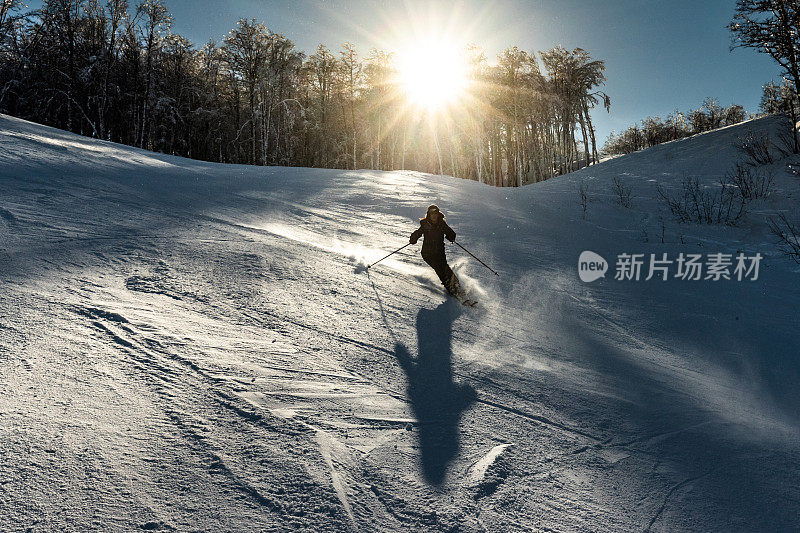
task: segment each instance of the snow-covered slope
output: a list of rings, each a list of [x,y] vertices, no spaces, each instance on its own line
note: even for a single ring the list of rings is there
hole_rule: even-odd
[[[777,253],[764,219],[780,210],[797,217],[800,183],[786,159],[775,164],[775,193],[753,203],[741,228],[676,224],[656,197],[655,182],[674,192],[687,173],[712,184],[736,161],[735,140],[749,130],[777,132],[777,119],[769,118],[660,146],[523,189],[498,189],[471,182],[410,172],[347,171],[214,165],[136,150],[0,116],[0,525],[3,530],[169,529],[184,530],[423,530],[774,531],[798,528],[800,478],[798,280],[797,266]],[[612,270],[621,253],[740,253],[764,255],[757,281],[616,281]],[[413,246],[366,271],[365,265],[405,243],[429,203],[439,204],[462,244],[501,273],[496,277],[454,245],[447,249],[452,263],[480,306],[471,310],[448,298]],[[578,255],[585,250],[597,251],[612,265],[605,278],[588,284],[578,280]],[[617,175],[632,189],[632,209],[617,206],[610,182]],[[585,220],[577,193],[582,182],[590,195]]]

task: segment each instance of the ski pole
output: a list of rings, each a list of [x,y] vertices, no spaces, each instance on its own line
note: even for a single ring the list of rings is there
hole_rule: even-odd
[[[468,250],[461,245],[460,243],[456,242],[454,243],[457,245],[474,258],[484,266],[494,273],[495,275],[499,276],[499,273],[487,265]]]
[[[412,244],[413,243],[408,243],[388,254],[382,258],[366,267],[368,269],[392,255],[400,251],[406,247]]]

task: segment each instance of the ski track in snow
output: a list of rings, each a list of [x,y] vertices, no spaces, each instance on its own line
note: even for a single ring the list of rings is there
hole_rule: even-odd
[[[780,163],[775,165],[777,193],[756,207],[743,229],[669,224],[665,244],[642,240],[641,234],[659,235],[660,214],[650,179],[672,188],[689,171],[712,183],[736,157],[734,140],[748,128],[776,128],[774,117],[665,145],[523,189],[510,190],[411,172],[342,171],[214,165],[135,150],[0,116],[0,514],[2,530],[236,530],[687,531],[794,530],[798,513],[798,325],[794,309],[800,295],[792,265],[761,246],[770,239],[759,214],[796,209],[800,184]],[[768,255],[761,282],[749,284],[616,283],[608,279],[587,286],[576,279],[577,256],[585,248],[609,258],[621,252],[760,251]],[[452,246],[449,260],[480,307],[465,308],[446,295],[413,246],[366,271],[365,266],[406,242],[422,208],[439,203],[464,245],[502,273],[497,277]],[[609,181],[618,174],[633,188],[634,211],[615,207]],[[588,220],[581,220],[576,190],[579,182],[591,182]]]

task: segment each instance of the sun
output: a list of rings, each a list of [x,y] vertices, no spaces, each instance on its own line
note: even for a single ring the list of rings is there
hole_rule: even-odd
[[[463,48],[455,44],[431,39],[416,42],[402,48],[398,55],[398,71],[399,81],[410,101],[430,111],[436,111],[455,103],[464,95],[468,85],[468,72]]]

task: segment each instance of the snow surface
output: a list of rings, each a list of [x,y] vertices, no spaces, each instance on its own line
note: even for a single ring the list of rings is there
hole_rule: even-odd
[[[735,140],[749,130],[777,132],[779,119],[767,118],[660,146],[522,189],[498,189],[467,181],[416,173],[225,166],[155,154],[0,116],[0,530],[358,530],[511,531],[797,531],[800,512],[800,380],[797,265],[778,254],[764,219],[782,210],[797,219],[800,183],[788,158],[772,166],[777,187],[771,198],[754,202],[741,228],[676,224],[656,197],[656,182],[675,192],[683,175],[695,175],[710,185],[736,161]],[[599,253],[612,264],[619,253],[761,253],[765,256],[758,281],[615,281],[612,272],[590,285],[577,279],[577,257],[583,249]],[[364,266],[405,243],[429,203],[439,204],[462,244],[501,273],[497,278],[454,245],[448,248],[449,259],[480,307],[471,310],[448,298],[414,245],[368,270]],[[616,205],[610,185],[618,175],[633,189],[631,210]],[[580,182],[588,187],[590,199],[584,221],[577,194]]]

